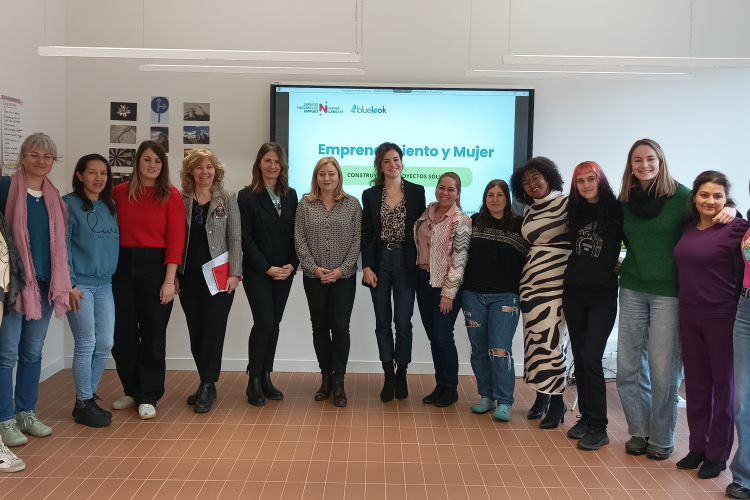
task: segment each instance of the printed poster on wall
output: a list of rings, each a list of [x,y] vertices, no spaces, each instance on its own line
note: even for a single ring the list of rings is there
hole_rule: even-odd
[[[2,95],[0,96],[1,110],[1,137],[0,146],[2,150],[2,156],[0,160],[2,164],[2,175],[12,175],[15,171],[23,136],[22,127],[22,111],[23,102],[19,99]]]

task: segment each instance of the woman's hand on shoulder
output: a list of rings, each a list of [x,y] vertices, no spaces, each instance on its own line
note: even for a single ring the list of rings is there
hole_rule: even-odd
[[[737,214],[737,210],[732,207],[724,207],[720,213],[715,217],[712,220],[714,223],[727,224],[731,222],[735,218]]]

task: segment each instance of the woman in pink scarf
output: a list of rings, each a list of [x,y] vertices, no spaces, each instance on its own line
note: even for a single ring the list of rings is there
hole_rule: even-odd
[[[59,318],[69,310],[69,295],[71,288],[66,244],[67,208],[59,193],[47,177],[58,157],[56,146],[48,135],[36,133],[27,137],[21,147],[17,173],[0,181],[0,210],[4,215],[20,254],[25,272],[25,282],[7,316],[0,327],[0,436],[7,447],[27,444],[25,433],[37,437],[48,436],[53,430],[38,420],[35,410],[41,367],[42,350],[52,312]],[[12,381],[13,368],[17,365],[15,394]]]

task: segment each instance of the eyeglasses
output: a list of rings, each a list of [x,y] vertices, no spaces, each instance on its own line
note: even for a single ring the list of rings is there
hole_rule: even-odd
[[[34,152],[35,153],[26,153],[26,157],[30,159],[31,161],[35,162],[41,160],[48,163],[53,161],[55,158],[55,156],[50,154],[46,154],[42,155],[39,154]]]
[[[203,207],[202,205],[198,205],[195,209],[195,222],[198,224],[203,224],[204,220],[203,219]]]
[[[538,184],[542,177],[540,174],[536,174],[531,177],[530,178],[523,181],[522,184],[523,187],[526,188],[533,184]]]

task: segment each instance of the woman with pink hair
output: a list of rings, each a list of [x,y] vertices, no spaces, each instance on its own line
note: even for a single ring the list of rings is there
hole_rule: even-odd
[[[572,246],[564,276],[562,301],[570,338],[575,367],[581,418],[567,433],[568,437],[578,439],[577,447],[586,450],[595,450],[609,443],[607,431],[606,390],[602,362],[603,354],[617,315],[618,279],[616,272],[621,245],[623,215],[621,205],[616,198],[601,167],[596,162],[586,161],[575,167],[568,203],[568,232]]]

